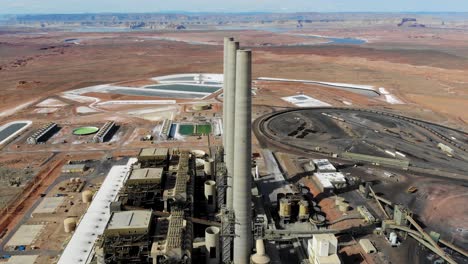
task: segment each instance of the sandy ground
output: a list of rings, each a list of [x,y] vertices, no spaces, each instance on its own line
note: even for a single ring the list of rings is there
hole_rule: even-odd
[[[320,41],[299,36],[253,31],[171,33],[51,33],[44,35],[0,34],[0,124],[17,119],[33,120],[33,125],[30,130],[3,149],[0,158],[1,165],[17,166],[31,162],[42,171],[38,176],[43,185],[26,197],[10,225],[14,225],[39,193],[59,175],[51,166],[55,163],[65,162],[71,154],[87,157],[93,153],[99,153],[99,158],[105,155],[122,156],[135,155],[141,147],[155,147],[153,143],[140,141],[141,137],[162,124],[161,118],[173,118],[176,123],[222,117],[222,101],[217,94],[205,99],[214,107],[210,111],[192,112],[192,105],[201,100],[177,100],[174,105],[116,105],[96,106],[95,101],[130,100],[149,99],[144,97],[91,93],[85,95],[92,97],[90,101],[76,101],[58,96],[62,92],[95,85],[112,83],[131,87],[155,83],[149,78],[170,74],[199,72],[222,73],[222,36],[231,35],[239,37],[244,46],[253,46],[253,77],[274,77],[369,85],[383,88],[405,104],[390,104],[381,98],[364,96],[351,92],[311,84],[256,81],[253,114],[255,118],[275,110],[296,107],[280,98],[301,94],[307,95],[334,106],[348,106],[365,107],[389,111],[432,121],[462,129],[468,130],[468,89],[468,32],[460,31],[457,39],[455,32],[438,30],[390,29],[366,31],[363,27],[349,30],[318,28],[299,31],[292,34],[302,34],[366,38],[370,43],[360,46],[315,45]],[[122,127],[111,142],[104,144],[89,144],[87,138],[76,138],[69,133],[74,128],[85,125],[101,125],[108,120],[115,120]],[[188,137],[175,141],[156,141],[158,147],[176,147],[208,150],[208,146],[221,145],[220,137]],[[59,123],[63,128],[50,142],[55,144],[25,145],[26,137],[43,124],[51,121]],[[332,220],[340,217],[332,198],[320,202]],[[46,107],[51,107],[53,100],[64,102],[56,112],[38,111],[35,105],[47,99]],[[41,163],[53,152],[60,153],[48,166]],[[427,208],[429,214],[452,200],[444,200],[434,208]],[[79,45],[64,43],[67,38],[79,38]],[[425,219],[438,223],[442,220],[423,215]],[[289,46],[311,40],[308,46]],[[294,163],[284,165],[294,171]],[[255,151],[260,147],[254,137]],[[272,47],[276,45],[288,45],[281,47]]]
[[[107,83],[117,83],[135,86],[150,83],[149,78],[167,74],[190,72],[222,72],[222,46],[189,44],[194,41],[220,44],[224,35],[239,36],[245,45],[260,45],[275,39],[281,42],[297,41],[298,36],[286,37],[260,31],[157,33],[52,33],[45,35],[23,35],[5,34],[0,45],[0,82],[3,92],[0,96],[0,111],[4,112],[25,103],[42,100],[48,95],[53,95],[61,91]],[[360,96],[353,102],[354,95],[344,94],[340,91],[319,90],[312,86],[302,87],[301,91],[324,102],[340,105],[345,101],[358,105],[379,105],[436,121],[443,120],[445,124],[466,128],[467,112],[462,110],[468,103],[468,93],[465,88],[468,81],[468,60],[465,56],[468,49],[454,45],[453,38],[456,34],[450,30],[444,31],[433,29],[433,34],[444,35],[445,42],[438,38],[426,40],[425,45],[404,36],[418,32],[428,34],[429,29],[424,29],[420,32],[413,29],[398,29],[380,32],[375,30],[366,34],[377,34],[381,38],[378,43],[372,43],[361,46],[349,46],[322,45],[287,47],[254,47],[254,76],[305,79],[333,82],[352,83],[383,87],[409,105],[405,106],[391,106]],[[315,35],[350,36],[358,32],[368,32],[359,27],[345,32],[338,29],[332,29]],[[129,96],[101,95],[102,99],[135,99]],[[66,44],[62,40],[73,37],[80,39],[80,45]],[[466,41],[468,33],[458,32],[458,40]],[[183,41],[170,41],[160,40],[166,36],[175,37]],[[400,41],[398,45],[386,39],[390,37]],[[66,108],[56,114],[64,116],[68,114]],[[47,117],[55,117],[56,113],[41,113]],[[300,85],[291,85],[295,93]],[[420,106],[429,112],[421,114]],[[303,29],[308,34],[314,34],[310,29]],[[143,37],[146,41],[134,41]]]

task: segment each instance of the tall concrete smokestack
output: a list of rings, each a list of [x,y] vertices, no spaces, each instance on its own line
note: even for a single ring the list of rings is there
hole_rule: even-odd
[[[230,41],[228,44],[228,51],[227,58],[228,62],[227,69],[227,84],[226,88],[227,94],[227,98],[225,99],[227,103],[227,110],[225,131],[226,135],[225,154],[226,152],[226,165],[228,173],[227,183],[228,187],[226,193],[226,205],[228,209],[233,209],[233,176],[235,172],[233,164],[234,158],[234,146],[235,122],[236,90],[236,53],[239,48],[239,42]]]
[[[225,37],[224,40],[224,51],[223,56],[224,54],[224,61],[223,59],[224,64],[223,71],[223,127],[224,131],[223,136],[223,144],[225,147],[226,143],[226,123],[227,117],[226,119],[227,111],[226,95],[227,93],[227,72],[228,58],[227,60],[228,48],[229,42],[233,41],[235,39],[232,37]]]
[[[251,133],[252,129],[251,120],[252,112],[251,85],[252,79],[251,50],[237,50],[237,57],[236,82],[235,138],[234,153],[234,172],[233,176],[234,184],[234,208],[235,220],[234,259],[234,264],[246,264],[250,263],[250,257],[252,246],[251,199],[251,183],[252,185],[251,160],[252,153],[251,144]]]

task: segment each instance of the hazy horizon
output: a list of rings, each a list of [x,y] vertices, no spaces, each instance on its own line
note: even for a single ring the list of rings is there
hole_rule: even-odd
[[[224,14],[228,15],[231,14],[235,15],[250,14],[299,14],[303,13],[332,14],[341,14],[339,13],[348,14],[414,14],[468,14],[468,11],[401,11],[335,11],[321,11],[323,12],[305,11],[300,12],[294,11],[251,11],[226,12],[216,11],[194,11],[172,10],[161,10],[163,11],[133,12],[114,12],[110,11],[94,12],[72,12],[42,13],[0,13],[0,15],[62,15],[71,14],[75,15],[84,14],[195,14],[193,15],[202,14]]]
[[[370,0],[358,0],[354,1],[344,0],[292,0],[288,1],[276,0],[240,0],[233,2],[220,2],[216,0],[203,0],[191,1],[177,0],[165,2],[150,0],[143,0],[136,2],[128,0],[101,0],[97,1],[85,0],[69,0],[65,2],[59,2],[55,0],[4,0],[0,14],[70,14],[93,13],[289,13],[304,12],[337,13],[343,12],[350,13],[444,13],[463,13],[468,12],[468,0],[448,0],[444,1],[434,0],[416,0],[409,2],[405,0],[397,0],[385,2]]]

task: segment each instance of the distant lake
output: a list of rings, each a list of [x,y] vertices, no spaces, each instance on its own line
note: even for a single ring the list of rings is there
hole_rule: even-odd
[[[321,36],[310,36],[299,34],[291,34],[304,37],[324,40],[328,42],[320,45],[334,44],[339,45],[361,45],[366,43],[366,41],[362,39],[354,38],[341,38]],[[286,33],[290,31],[296,30],[298,28],[275,27],[265,27],[233,26],[225,26],[221,27],[216,27],[216,29],[221,30],[259,30],[266,31],[274,33]]]
[[[353,38],[325,38],[331,41],[329,44],[342,44],[357,45],[361,45],[366,43],[366,41],[361,39]]]
[[[89,33],[93,33],[132,32],[152,31],[151,29],[147,29],[141,28],[133,29],[125,27],[79,27],[72,30],[74,32]],[[366,43],[366,41],[362,39],[354,38],[342,38],[319,36],[310,36],[298,34],[296,35],[310,38],[319,39],[329,41],[326,43],[321,44],[324,45],[331,44],[340,45],[361,45]],[[216,27],[217,30],[259,30],[266,31],[274,33],[285,33],[292,30],[296,28],[267,27],[258,27],[236,26],[225,26],[223,27]]]
[[[78,27],[80,28],[75,28],[71,31],[73,32],[90,33],[105,33],[122,32],[143,31],[147,31],[150,29],[144,30],[146,29],[135,29],[120,27]]]
[[[307,35],[297,34],[297,36],[302,36],[308,38],[324,40],[328,41],[325,43],[321,43],[318,45],[326,45],[330,44],[335,45],[361,45],[367,43],[366,40],[356,38],[352,38],[348,37],[344,38],[331,37],[321,36]]]

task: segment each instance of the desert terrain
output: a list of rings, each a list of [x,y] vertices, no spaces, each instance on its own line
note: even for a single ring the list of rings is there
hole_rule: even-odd
[[[166,122],[221,124],[223,97],[220,89],[197,97],[184,97],[118,92],[118,89],[143,89],[164,83],[155,77],[185,73],[201,74],[192,78],[218,78],[223,72],[223,38],[230,35],[240,41],[242,47],[253,50],[253,119],[277,111],[307,106],[295,101],[295,96],[307,96],[310,106],[353,107],[389,112],[435,123],[468,133],[468,27],[463,23],[423,17],[406,27],[401,18],[386,17],[379,23],[371,17],[359,19],[352,17],[344,22],[334,16],[311,21],[307,19],[278,22],[279,15],[270,23],[256,21],[238,22],[233,18],[224,24],[218,21],[227,18],[215,16],[206,24],[182,22],[187,18],[180,17],[166,25],[156,22],[141,24],[136,17],[125,23],[125,30],[108,21],[95,30],[81,30],[84,24],[78,20],[65,26],[53,21],[39,23],[33,20],[14,27],[0,26],[0,126],[17,120],[31,120],[33,125],[5,144],[0,145],[0,167],[11,170],[12,175],[27,174],[15,182],[1,179],[8,186],[1,189],[0,209],[4,213],[0,219],[0,235],[10,238],[18,223],[38,223],[30,215],[39,197],[59,194],[69,180],[77,175],[63,175],[59,168],[67,163],[91,160],[95,167],[88,175],[93,186],[102,184],[104,174],[112,165],[124,163],[128,157],[135,156],[141,148],[154,146],[198,149],[208,152],[214,147],[222,145],[221,132],[186,137],[179,134],[177,140],[162,139],[159,135]],[[453,184],[437,178],[426,177],[424,173],[407,174],[394,180],[386,179],[382,181],[388,188],[376,187],[378,191],[390,197],[393,191],[420,184],[420,191],[416,197],[406,193],[392,197],[399,202],[409,203],[422,220],[459,245],[466,246],[466,213],[449,209],[447,204],[461,205],[467,201],[465,180]],[[68,237],[61,229],[61,223],[52,221],[37,244],[48,254],[40,253],[39,264],[54,261],[62,248],[60,243],[48,245],[43,241],[53,235],[65,241]],[[91,136],[75,136],[73,130],[84,126],[102,127],[108,121],[116,122],[119,127],[112,139],[100,144],[91,143]],[[50,121],[59,124],[60,130],[43,144],[27,144],[27,138]],[[300,156],[281,153],[278,159],[287,170],[289,179],[303,172],[299,165]],[[320,202],[333,221],[341,217],[330,197]],[[253,137],[253,152],[260,153],[266,149],[264,143]],[[83,214],[86,209],[73,194],[69,201],[80,205],[72,213]],[[450,221],[450,230],[444,230],[443,219],[454,214],[461,217]],[[300,180],[315,194],[320,193],[309,180]],[[70,203],[58,211],[59,216],[66,216]],[[360,221],[335,224],[340,228]],[[436,198],[441,199],[436,205],[426,202]],[[198,106],[209,106],[202,111],[195,110]],[[363,259],[361,263],[375,263],[370,259]],[[365,173],[350,168],[349,173]],[[154,140],[143,140],[148,135],[154,136]],[[445,192],[454,192],[451,196],[444,197]],[[375,175],[386,173],[377,169]],[[261,173],[269,173],[265,167]],[[357,249],[349,246],[350,252]]]

